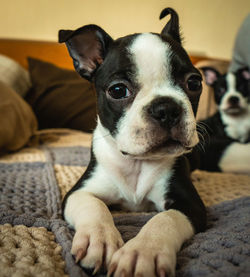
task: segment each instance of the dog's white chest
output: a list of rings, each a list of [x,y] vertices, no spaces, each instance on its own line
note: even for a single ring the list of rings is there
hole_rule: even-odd
[[[169,181],[172,175],[172,167],[175,159],[161,160],[150,160],[146,161],[136,160],[124,156],[112,146],[112,143],[107,143],[107,139],[98,139],[100,134],[96,131],[94,137],[94,145],[93,150],[97,160],[97,165],[91,176],[83,186],[83,190],[91,192],[101,199],[108,205],[120,205],[127,210],[134,211],[147,211],[154,210],[163,211],[166,202],[165,197]]]
[[[121,203],[123,207],[129,210],[136,211],[145,211],[156,210],[160,211],[164,210],[165,202],[165,194],[167,190],[169,180],[171,176],[171,172],[168,169],[168,165],[165,163],[161,163],[153,161],[132,161],[130,167],[123,168],[121,174],[117,180],[116,185],[119,190],[121,194]]]

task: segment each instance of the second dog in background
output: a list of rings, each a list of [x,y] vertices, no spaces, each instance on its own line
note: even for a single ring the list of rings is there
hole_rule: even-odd
[[[240,69],[235,73],[229,72],[227,74],[221,75],[215,68],[209,67],[202,67],[201,69],[205,76],[205,82],[214,89],[214,93],[215,101],[218,107],[218,112],[214,115],[200,123],[206,128],[208,135],[205,139],[203,149],[199,148],[197,152],[199,153],[199,168],[204,170],[213,171],[233,172],[238,173],[245,173],[250,174],[250,73],[249,68],[245,67]]]

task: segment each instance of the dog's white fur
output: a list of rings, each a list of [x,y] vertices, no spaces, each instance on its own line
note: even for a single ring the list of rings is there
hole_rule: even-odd
[[[137,236],[129,241],[120,249],[113,256],[110,268],[111,272],[113,265],[116,265],[115,277],[122,276],[123,271],[128,274],[124,276],[141,276],[150,277],[155,276],[155,271],[158,276],[175,276],[175,266],[173,267],[176,263],[176,254],[180,249],[182,242],[190,238],[194,232],[188,219],[181,212],[174,210],[169,210],[158,214],[148,221],[146,225],[141,230]],[[136,262],[136,266],[133,274],[132,269]]]
[[[94,192],[96,196],[108,204],[114,204],[121,203],[124,209],[132,211],[147,211],[151,210],[149,204],[153,204],[158,207],[153,207],[160,211],[164,210],[164,196],[165,192],[163,188],[168,182],[171,177],[171,169],[174,162],[174,158],[163,158],[160,160],[138,160],[122,154],[117,147],[115,140],[110,136],[104,136],[108,132],[99,122],[98,126],[94,133],[93,140],[93,150],[98,162],[97,171],[99,172],[94,172],[93,176],[82,189],[89,191]],[[102,189],[100,186],[100,180],[102,184]],[[100,178],[99,182],[95,178]]]
[[[121,276],[122,272],[132,275],[133,266],[135,270],[134,275],[139,274],[152,277],[156,272],[162,277],[165,272],[170,276],[174,275],[176,262],[176,253],[180,248],[183,242],[194,234],[193,228],[187,217],[177,210],[164,211],[165,204],[164,195],[173,172],[172,167],[176,157],[184,153],[184,149],[180,149],[169,155],[163,153],[157,157],[142,159],[140,155],[149,149],[155,136],[136,136],[138,129],[142,129],[140,133],[150,132],[150,125],[143,117],[142,113],[143,107],[149,103],[154,97],[159,95],[174,97],[182,106],[184,110],[183,118],[185,133],[189,146],[194,146],[198,141],[196,130],[196,125],[191,105],[184,92],[170,81],[170,70],[167,64],[163,61],[165,56],[171,55],[170,48],[155,35],[151,34],[142,34],[137,37],[129,50],[133,56],[138,70],[137,74],[138,80],[142,86],[131,106],[119,123],[118,135],[114,138],[109,134],[108,130],[104,128],[99,120],[93,138],[93,150],[97,160],[97,166],[91,176],[84,182],[83,187],[75,191],[68,197],[64,215],[67,222],[71,224],[76,231],[72,247],[72,254],[76,255],[79,250],[86,254],[80,263],[85,267],[95,267],[96,272],[100,267],[104,251],[106,251],[106,264],[109,268],[109,273],[115,270],[115,276]],[[154,217],[144,226],[136,237],[128,242],[121,248],[123,244],[122,238],[114,225],[112,217],[106,205],[120,203],[125,209],[133,211],[148,211],[152,209],[161,212]],[[134,154],[126,156],[122,155],[121,150]],[[135,159],[135,155],[139,155],[140,159]]]
[[[71,251],[72,254],[77,256],[78,251],[83,251],[84,257],[81,261],[81,265],[88,268],[95,268],[96,272],[100,268],[105,250],[106,260],[106,266],[108,266],[111,261],[113,254],[124,244],[120,234],[114,225],[113,218],[104,202],[100,200],[92,193],[77,190],[69,196],[65,211],[66,219],[71,226],[73,226],[76,232],[73,241]]]

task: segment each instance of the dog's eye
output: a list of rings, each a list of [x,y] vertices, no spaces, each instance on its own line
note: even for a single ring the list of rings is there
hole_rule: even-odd
[[[129,97],[131,94],[130,90],[123,84],[117,84],[112,86],[108,89],[109,96],[110,95],[112,98],[117,99],[121,99]]]
[[[188,90],[193,91],[200,91],[202,87],[201,78],[200,76],[196,75],[192,75],[187,81],[187,86]]]

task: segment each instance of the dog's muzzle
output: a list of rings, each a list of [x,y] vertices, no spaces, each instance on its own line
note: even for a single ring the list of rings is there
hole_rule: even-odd
[[[231,116],[239,116],[247,112],[246,106],[245,108],[241,103],[240,98],[237,96],[233,95],[228,98],[226,102],[225,108],[222,109],[224,113],[225,113]]]
[[[179,103],[174,99],[170,97],[161,97],[155,99],[148,105],[144,109],[145,115],[150,125],[154,126],[151,130],[152,134],[151,137],[154,138],[151,143],[150,147],[149,152],[156,152],[160,151],[164,149],[168,153],[174,153],[179,151],[182,149],[184,149],[180,151],[190,151],[193,146],[193,142],[191,142],[193,133],[195,132],[195,127],[193,132],[188,129],[185,118],[186,114],[181,103]]]
[[[169,131],[175,126],[180,123],[181,118],[183,111],[182,107],[176,102],[171,98],[167,97],[163,97],[153,100],[151,103],[147,108],[147,113],[150,119],[151,120],[157,122],[161,127],[161,128],[165,129]]]

